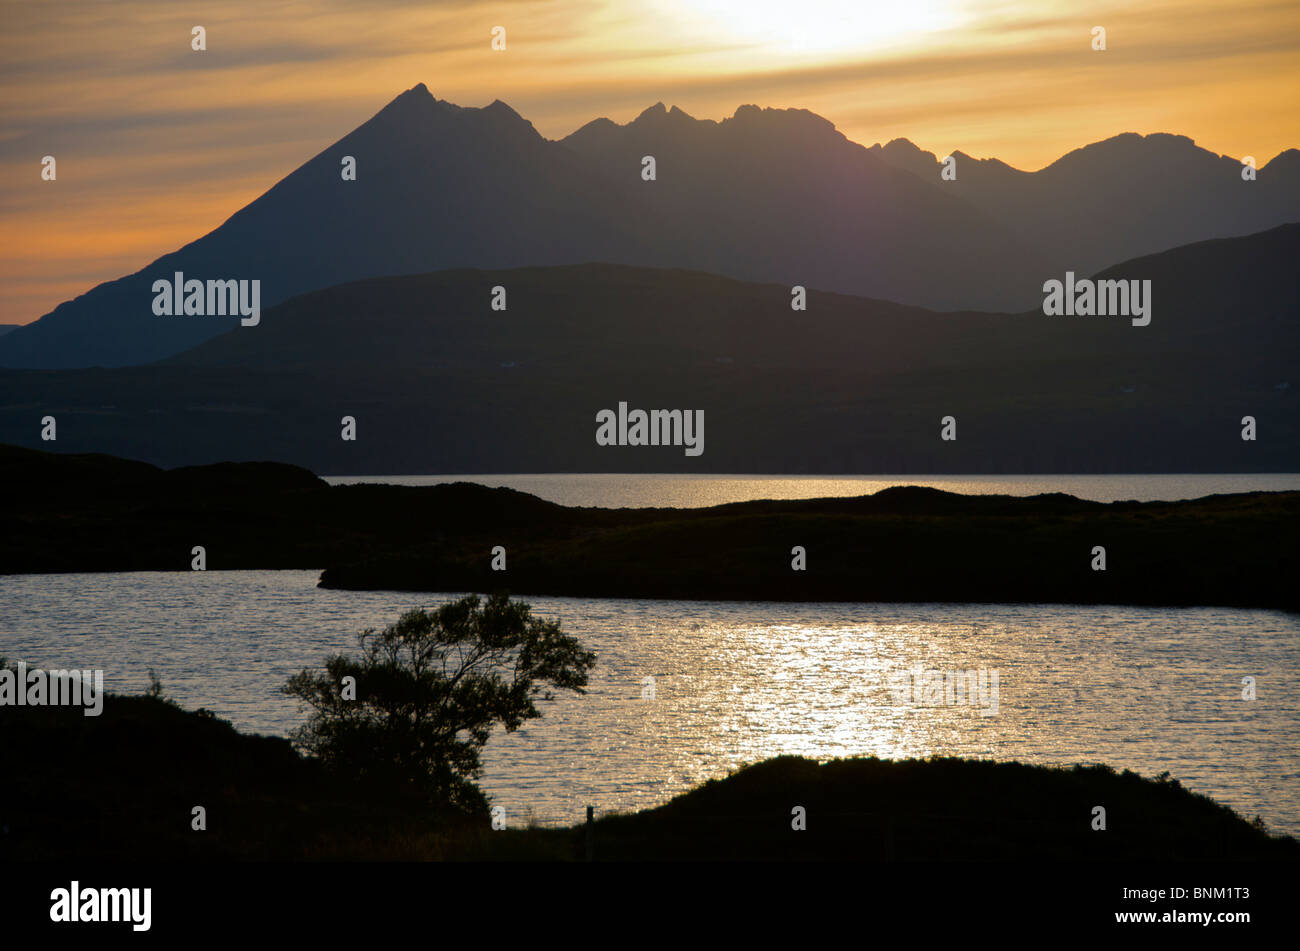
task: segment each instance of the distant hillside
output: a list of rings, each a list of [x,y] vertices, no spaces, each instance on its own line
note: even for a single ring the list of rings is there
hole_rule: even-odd
[[[17,329],[23,325],[13,324],[0,324],[0,336],[3,336]]]
[[[1106,275],[1152,281],[1153,317],[1149,326],[1135,328],[1126,317],[1048,317],[1041,314],[940,313],[810,289],[807,312],[791,311],[789,288],[693,272],[590,265],[489,272],[462,270],[356,282],[301,296],[268,311],[256,328],[240,328],[157,365],[114,370],[0,371],[0,440],[43,449],[41,418],[55,415],[62,452],[108,452],[170,466],[273,458],[324,473],[505,472],[1197,472],[1300,471],[1300,411],[1297,390],[1300,224],[1242,238],[1204,242],[1115,266]],[[598,411],[627,407],[704,411],[704,453],[687,457],[682,446],[600,446],[596,440]],[[490,309],[491,288],[507,288],[507,310]],[[957,419],[956,441],[940,440],[941,418]],[[1258,440],[1241,440],[1241,418],[1256,418]],[[356,420],[356,441],[340,439],[345,415]]]
[[[1083,274],[1132,257],[1207,238],[1245,234],[1300,219],[1300,164],[1289,151],[1260,169],[1258,182],[1241,182],[1239,165],[1174,136],[1122,136],[1078,150],[1038,173],[1021,173],[999,163],[960,159],[957,182],[941,182],[932,159],[903,143],[869,149],[847,140],[830,122],[805,110],[743,107],[719,123],[655,105],[626,126],[598,119],[560,141],[548,141],[504,102],[468,109],[437,99],[421,84],[401,94],[374,117],[315,156],[210,233],[119,280],[105,283],[0,340],[0,366],[46,368],[137,365],[173,355],[236,325],[234,317],[158,317],[152,313],[154,279],[259,279],[263,308],[309,291],[359,279],[462,268],[501,269],[603,262],[700,270],[749,281],[804,286],[943,309],[1018,310],[1032,305],[1044,279],[1069,268]],[[356,181],[342,181],[341,162],[346,155],[357,160]],[[655,157],[656,179],[642,180],[642,159]]]

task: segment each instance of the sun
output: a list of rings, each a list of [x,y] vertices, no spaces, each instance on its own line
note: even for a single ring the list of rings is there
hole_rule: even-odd
[[[720,47],[748,47],[753,51],[779,57],[846,59],[862,54],[922,45],[930,34],[959,27],[964,18],[959,9],[959,0],[811,0],[653,0],[666,30],[683,32],[695,43],[712,36]]]

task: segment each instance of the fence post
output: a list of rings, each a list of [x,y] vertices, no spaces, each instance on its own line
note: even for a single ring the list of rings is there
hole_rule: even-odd
[[[585,842],[585,855],[586,861],[591,862],[594,858],[594,807],[587,804],[586,811]]]

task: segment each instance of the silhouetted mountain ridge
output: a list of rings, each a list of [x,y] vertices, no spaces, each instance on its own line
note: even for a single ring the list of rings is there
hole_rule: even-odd
[[[869,149],[848,140],[831,122],[806,110],[743,105],[723,121],[699,120],[659,102],[625,125],[596,119],[562,140],[548,140],[504,101],[473,109],[438,100],[422,83],[399,95],[375,116],[312,158],[211,232],[133,274],[99,286],[0,340],[0,367],[118,366],[145,363],[183,351],[236,325],[234,317],[155,317],[152,282],[182,271],[188,279],[260,279],[262,308],[345,281],[460,268],[494,269],[575,264],[596,260],[635,266],[696,269],[744,280],[810,287],[943,309],[1018,310],[1032,305],[1044,280],[1069,268],[1080,273],[1198,239],[1253,232],[1300,218],[1300,166],[1292,149],[1260,170],[1259,182],[1243,183],[1234,161],[1205,153],[1178,136],[1120,136],[1076,151],[1037,173],[1020,172],[994,160],[959,161],[957,182],[942,182],[932,156],[901,140]],[[356,159],[356,181],[341,179],[343,157]],[[655,180],[641,178],[646,154],[656,159]]]
[[[941,181],[942,160],[903,139],[870,149],[880,159],[945,188],[1007,224],[1019,239],[1057,257],[1057,270],[1088,274],[1120,261],[1208,239],[1241,236],[1300,219],[1300,153],[1291,148],[1259,166],[1256,181],[1243,181],[1241,161],[1198,147],[1190,137],[1164,133],[1140,134],[1128,132],[1073,150],[1037,172],[1023,172],[995,159],[976,160],[956,151],[956,180]]]

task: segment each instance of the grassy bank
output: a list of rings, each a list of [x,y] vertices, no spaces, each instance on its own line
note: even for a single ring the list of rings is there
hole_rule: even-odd
[[[350,783],[302,757],[283,739],[245,735],[205,711],[187,711],[157,698],[109,696],[97,719],[72,708],[0,707],[0,745],[7,767],[0,782],[0,857],[12,861],[75,859],[252,860],[584,860],[590,841],[595,860],[1101,860],[1297,860],[1300,841],[1270,835],[1231,810],[1166,778],[1154,780],[1096,765],[1066,769],[957,759],[894,762],[860,758],[819,763],[790,756],[768,760],[697,788],[655,809],[628,815],[601,815],[591,828],[492,830],[489,817],[431,813],[394,791]],[[1106,808],[1107,830],[1092,831],[1092,809]],[[194,806],[205,807],[207,830],[192,830]],[[806,809],[806,831],[790,828],[795,806]],[[574,802],[575,821],[585,804]]]

